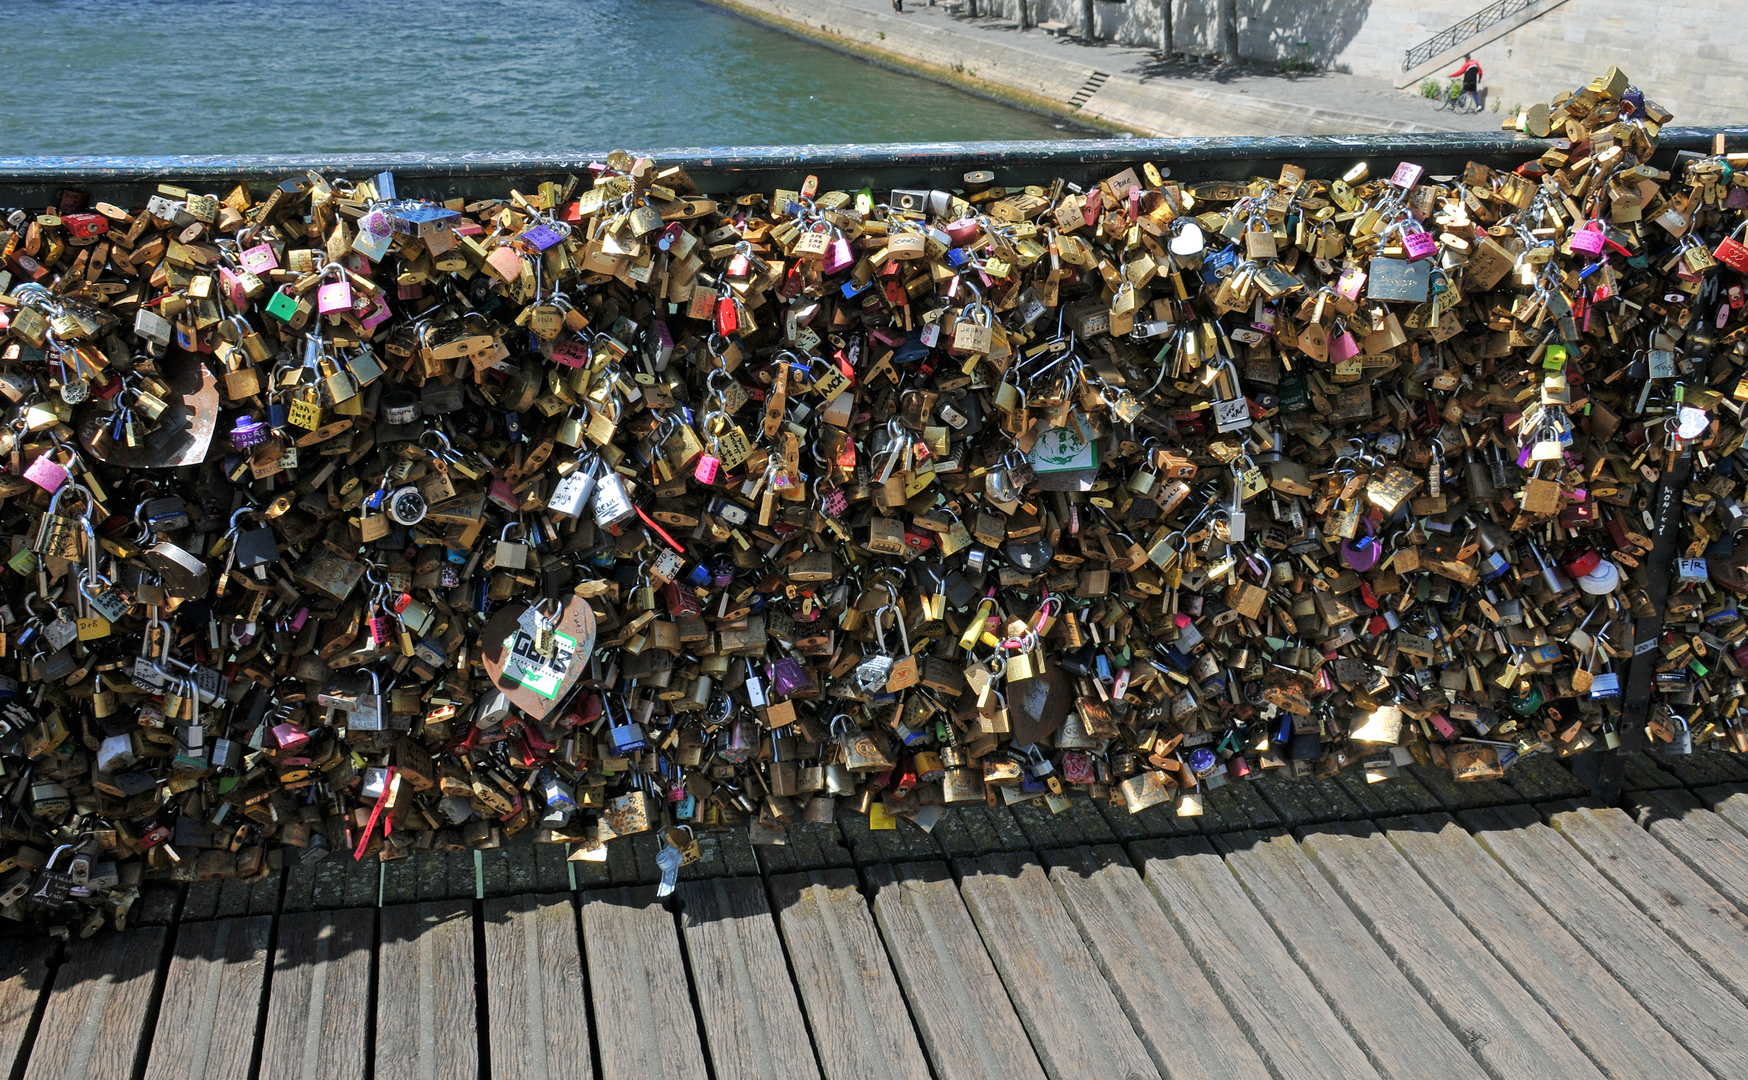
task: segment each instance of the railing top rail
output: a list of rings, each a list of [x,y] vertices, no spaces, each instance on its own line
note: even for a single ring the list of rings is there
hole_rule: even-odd
[[[1424,63],[1455,45],[1459,41],[1474,35],[1536,2],[1536,0],[1498,0],[1491,4],[1405,51],[1402,70],[1407,71]]]
[[[1010,186],[1055,178],[1090,179],[1148,160],[1184,180],[1237,178],[1277,170],[1281,161],[1304,165],[1317,175],[1320,162],[1344,168],[1356,160],[1412,159],[1435,174],[1457,172],[1465,161],[1518,164],[1550,143],[1503,132],[1371,135],[812,145],[639,149],[664,165],[681,164],[706,191],[752,191],[811,172],[825,185],[841,188],[899,186],[923,181],[936,186],[955,168],[995,168],[1000,182]],[[131,195],[156,182],[267,185],[312,171],[356,178],[391,169],[403,196],[440,197],[457,192],[463,183],[471,195],[523,181],[578,173],[606,156],[606,149],[562,154],[474,153],[27,157],[0,158],[0,205],[31,205],[51,201],[61,187],[76,186],[97,198]],[[1713,129],[1666,129],[1660,137],[1660,154],[1709,149]],[[1724,129],[1733,142],[1748,145],[1747,126]]]

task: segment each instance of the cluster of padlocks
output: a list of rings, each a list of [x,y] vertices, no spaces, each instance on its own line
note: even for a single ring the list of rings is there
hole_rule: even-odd
[[[750,828],[756,843],[842,811],[929,825],[952,803],[1093,798],[1117,814],[1165,804],[1193,816],[1209,789],[1274,771],[1387,780],[1410,760],[1488,779],[1520,755],[1600,752],[1641,726],[1663,747],[1743,749],[1744,571],[1731,558],[1739,525],[1746,185],[1734,154],[1651,163],[1663,113],[1615,71],[1512,122],[1555,143],[1520,167],[1430,177],[1415,163],[1356,164],[1342,176],[1178,183],[1150,163],[1090,183],[1006,188],[985,170],[937,188],[700,193],[683,169],[623,153],[507,198],[399,199],[393,178],[293,177],[270,190],[203,193],[166,184],[142,207],[92,202],[79,192],[6,218],[0,512],[12,541],[4,582],[0,905],[11,918],[120,924],[142,878],[248,877],[319,858],[379,859],[495,845],[525,828],[587,860],[618,836],[657,828],[669,882],[707,828]],[[1632,662],[1655,674],[1648,706],[1622,709]]]

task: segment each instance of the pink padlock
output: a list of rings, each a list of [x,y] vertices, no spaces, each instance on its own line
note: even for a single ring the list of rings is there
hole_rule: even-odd
[[[1605,247],[1605,237],[1600,227],[1590,229],[1589,223],[1572,234],[1570,244],[1573,251],[1594,255],[1598,255],[1602,253]]]
[[[246,312],[249,308],[249,301],[243,280],[227,267],[220,267],[220,281],[221,287],[233,308],[240,312]]]
[[[24,473],[26,478],[51,494],[55,493],[67,480],[70,476],[68,469],[56,462],[49,453],[44,453],[36,458]]]
[[[338,281],[321,286],[318,292],[318,309],[320,313],[327,314],[350,310],[352,305],[352,291],[349,281]]]
[[[569,368],[579,368],[591,362],[591,352],[586,343],[576,340],[557,341],[552,347],[552,358],[554,362]]]
[[[955,246],[962,246],[968,243],[977,236],[981,228],[979,219],[973,216],[960,219],[946,225],[945,230]]]
[[[1410,261],[1424,259],[1436,253],[1438,245],[1436,240],[1430,233],[1422,232],[1404,232],[1402,237],[1404,250]]]
[[[1389,182],[1393,185],[1406,190],[1412,189],[1420,180],[1424,173],[1424,168],[1418,164],[1403,162],[1398,165]]]
[[[269,244],[263,243],[243,250],[240,254],[240,259],[244,268],[250,272],[259,275],[277,269],[279,265],[273,249]]]
[[[856,262],[855,257],[846,239],[839,235],[829,246],[821,264],[822,273],[829,276],[848,268]]]
[[[711,454],[705,453],[700,456],[694,470],[694,478],[699,482],[706,485],[713,484],[718,475],[720,467],[720,460]]]
[[[289,749],[305,745],[309,740],[307,731],[295,723],[287,722],[272,727],[273,736],[281,749]]]
[[[364,313],[360,316],[360,323],[367,329],[373,329],[390,318],[393,314],[385,298],[380,292],[376,297],[372,298]]]
[[[1368,276],[1365,271],[1355,268],[1349,268],[1343,272],[1336,286],[1336,291],[1346,299],[1357,302]]]
[[[1328,339],[1328,355],[1331,362],[1340,362],[1358,355],[1361,351],[1361,345],[1349,331],[1343,329],[1340,333]]]
[[[494,475],[489,483],[487,496],[490,501],[509,512],[514,513],[520,510],[521,502],[520,498],[502,477]]]

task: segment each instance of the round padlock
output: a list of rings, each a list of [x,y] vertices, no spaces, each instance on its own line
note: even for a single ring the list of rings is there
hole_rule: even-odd
[[[1618,568],[1612,561],[1599,558],[1596,565],[1589,571],[1580,576],[1576,575],[1580,589],[1588,595],[1603,595],[1614,592],[1620,585],[1621,576]]]
[[[1353,539],[1343,541],[1341,547],[1341,560],[1350,568],[1363,573],[1375,568],[1382,558],[1383,546],[1372,534],[1373,530],[1367,522],[1363,527],[1363,534]]]
[[[1567,547],[1560,559],[1561,568],[1571,577],[1579,578],[1593,571],[1602,560],[1600,553],[1585,544],[1574,544]]]
[[[419,419],[421,412],[419,399],[414,393],[404,390],[394,390],[383,395],[380,407],[380,417],[385,424],[399,425],[412,423]]]
[[[388,505],[388,514],[392,520],[404,526],[414,526],[425,518],[427,511],[427,502],[415,486],[408,486],[397,490],[390,497]]]

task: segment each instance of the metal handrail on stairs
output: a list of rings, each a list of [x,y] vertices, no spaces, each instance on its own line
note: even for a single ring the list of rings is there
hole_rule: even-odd
[[[1406,72],[1425,63],[1464,40],[1471,37],[1529,7],[1538,0],[1499,0],[1487,7],[1407,50],[1401,69]]]

